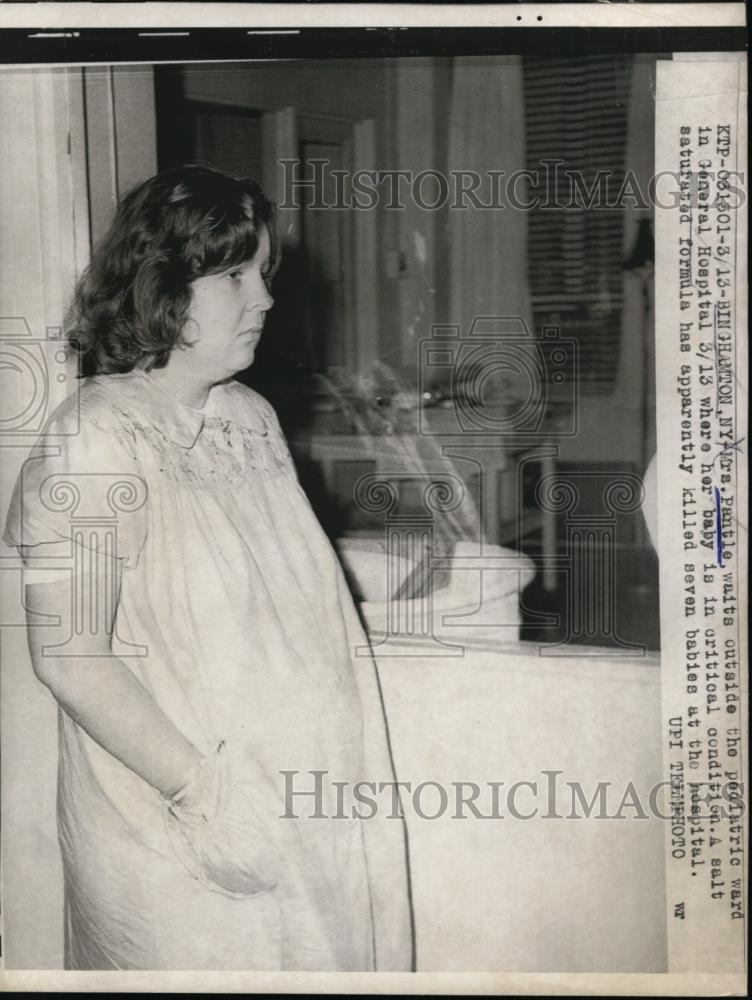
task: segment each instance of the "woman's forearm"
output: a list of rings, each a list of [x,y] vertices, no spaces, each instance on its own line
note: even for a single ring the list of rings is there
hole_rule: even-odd
[[[93,739],[116,758],[163,794],[169,794],[181,787],[202,755],[183,735],[159,707],[150,694],[122,661],[112,655],[101,658],[51,660],[43,675],[38,674],[66,713]]]
[[[91,655],[84,657],[58,657],[54,649],[68,640],[73,596],[83,594],[88,608],[97,599],[99,608],[112,605],[96,587],[103,588],[101,581],[113,578],[101,571],[91,578],[82,576],[76,589],[70,581],[30,584],[25,588],[28,623],[28,638],[33,668],[37,676],[50,690],[64,711],[93,739],[122,763],[165,795],[182,787],[202,755],[165,714],[142,683],[112,651],[110,639],[114,625],[114,614],[97,635],[90,635]],[[120,570],[117,566],[108,568],[108,574]],[[50,624],[56,617],[60,625]]]

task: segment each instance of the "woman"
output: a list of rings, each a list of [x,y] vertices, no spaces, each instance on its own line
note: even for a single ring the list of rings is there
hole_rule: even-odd
[[[277,261],[272,208],[255,183],[187,165],[159,174],[127,195],[76,290],[69,335],[89,376],[52,416],[15,489],[4,538],[18,547],[29,570],[54,556],[64,559],[64,572],[27,578],[28,639],[35,673],[60,703],[58,824],[65,876],[66,969],[179,969],[408,970],[412,964],[404,822],[382,812],[367,821],[335,807],[335,783],[394,781],[374,664],[354,652],[366,642],[337,560],[298,483],[275,414],[265,399],[231,378],[250,365],[272,300],[268,286]]]

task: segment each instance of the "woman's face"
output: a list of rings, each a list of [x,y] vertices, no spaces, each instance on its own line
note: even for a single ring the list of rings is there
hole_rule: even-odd
[[[270,238],[266,226],[261,229],[258,249],[252,260],[230,270],[197,278],[192,283],[192,299],[184,332],[185,340],[192,344],[188,354],[194,367],[212,381],[218,381],[250,366],[263,328],[266,313],[274,303],[266,284],[270,267]]]

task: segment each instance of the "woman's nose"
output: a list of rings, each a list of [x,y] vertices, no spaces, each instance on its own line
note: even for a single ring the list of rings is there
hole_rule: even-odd
[[[247,300],[247,310],[252,311],[258,309],[265,311],[269,310],[273,304],[274,300],[269,291],[264,281],[260,279],[249,292]]]

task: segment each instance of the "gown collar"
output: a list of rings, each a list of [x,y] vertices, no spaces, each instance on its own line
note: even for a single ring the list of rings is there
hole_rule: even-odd
[[[176,444],[186,449],[192,449],[204,426],[205,419],[215,413],[217,398],[223,383],[211,387],[205,408],[201,410],[188,406],[159,384],[144,371],[139,368],[129,372],[94,377],[94,381],[109,385],[116,382],[119,393],[135,404],[157,429]]]

